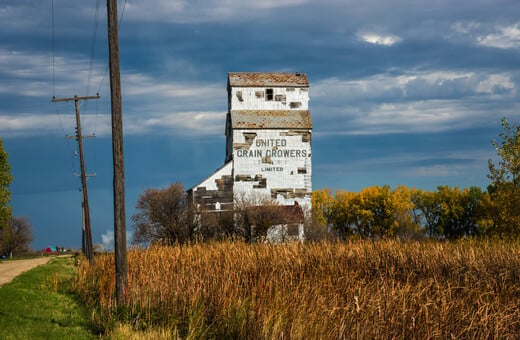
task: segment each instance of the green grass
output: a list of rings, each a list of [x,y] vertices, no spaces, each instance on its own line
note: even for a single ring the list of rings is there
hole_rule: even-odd
[[[83,339],[90,339],[96,337],[91,331],[91,324],[86,311],[76,299],[71,290],[70,283],[72,278],[76,273],[72,258],[55,258],[45,265],[40,266],[17,277],[12,282],[0,287],[0,339],[48,339],[52,338]]]

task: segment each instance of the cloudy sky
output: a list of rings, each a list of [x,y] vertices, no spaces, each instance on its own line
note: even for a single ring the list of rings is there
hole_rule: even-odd
[[[127,228],[138,197],[148,187],[160,188],[178,180],[188,189],[223,164],[225,153],[226,80],[228,71],[265,71],[306,72],[310,82],[310,109],[313,121],[313,189],[329,188],[357,191],[364,187],[385,184],[434,189],[439,185],[487,187],[487,160],[496,156],[490,140],[499,136],[501,116],[517,124],[520,120],[520,3],[516,0],[331,0],[317,1],[295,0],[119,0],[121,66],[123,98]],[[25,0],[2,0],[0,7],[0,131],[15,179],[11,187],[14,215],[27,216],[34,229],[36,249],[55,244],[78,248],[81,243],[81,196],[76,142],[63,137],[74,132],[74,103],[52,104],[51,98],[94,95],[99,92],[101,99],[81,102],[83,132],[98,137],[85,140],[87,172],[97,174],[88,180],[94,244],[110,245],[113,238],[111,136],[105,1]]]

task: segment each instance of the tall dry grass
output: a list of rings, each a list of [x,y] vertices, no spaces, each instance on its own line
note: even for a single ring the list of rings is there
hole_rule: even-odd
[[[387,338],[517,338],[520,334],[520,246],[519,242],[466,240],[457,242],[405,242],[389,241],[356,241],[343,243],[287,244],[280,245],[248,244],[233,242],[215,243],[133,250],[128,255],[129,283],[126,305],[115,309],[114,274],[113,255],[97,256],[92,267],[86,261],[81,264],[76,289],[94,310],[93,319],[101,329],[109,329],[112,322],[123,320],[139,330],[154,326],[188,338]]]

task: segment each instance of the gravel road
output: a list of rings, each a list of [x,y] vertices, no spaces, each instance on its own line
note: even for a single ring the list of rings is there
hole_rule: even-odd
[[[46,263],[52,258],[48,257],[42,257],[38,258],[21,260],[6,261],[0,262],[0,287],[4,284],[9,282],[13,279],[18,275],[24,272]]]

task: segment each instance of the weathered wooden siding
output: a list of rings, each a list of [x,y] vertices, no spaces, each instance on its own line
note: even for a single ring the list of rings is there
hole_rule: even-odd
[[[242,197],[246,193],[253,195],[274,198],[284,205],[292,205],[297,201],[301,206],[310,208],[312,188],[311,175],[312,177],[311,130],[272,129],[240,130],[234,129],[233,134],[234,191],[236,197]]]
[[[232,174],[233,168],[233,161],[227,163],[208,178],[191,189],[190,195],[198,211],[233,210],[233,178]]]
[[[309,96],[308,87],[232,87],[230,95],[230,104],[232,110],[283,110],[294,109],[303,110],[308,109]],[[273,91],[272,99],[268,100],[266,97],[266,93],[269,88]]]

